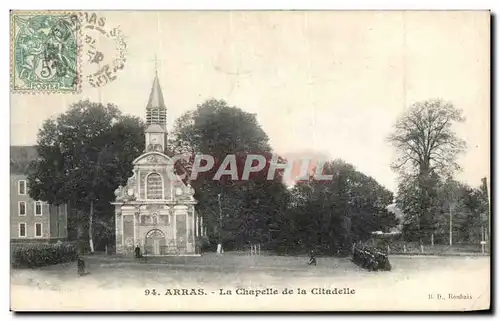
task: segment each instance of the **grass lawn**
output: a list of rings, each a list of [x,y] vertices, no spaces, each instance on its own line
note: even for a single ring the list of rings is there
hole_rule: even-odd
[[[186,310],[198,309],[205,310],[307,310],[311,309],[344,310],[361,309],[388,310],[392,307],[417,308],[432,305],[431,309],[450,308],[450,304],[466,304],[465,308],[476,307],[489,299],[489,257],[410,257],[396,256],[390,257],[393,270],[389,272],[369,272],[354,265],[349,259],[325,257],[318,257],[318,266],[307,266],[308,257],[252,256],[227,253],[220,257],[211,252],[199,257],[167,257],[142,260],[100,255],[90,256],[85,259],[90,274],[82,277],[78,276],[75,262],[36,269],[11,270],[11,288],[14,305],[24,309],[62,309],[67,310],[91,308],[101,310],[119,309]],[[147,288],[163,294],[172,288],[204,289],[205,293],[202,297],[196,296],[179,297],[163,296],[153,299],[144,295]],[[428,294],[437,292],[447,295],[451,293],[470,293],[474,302],[454,301],[440,302],[428,301]],[[352,296],[310,296],[312,288],[345,288],[355,289],[357,294]],[[279,291],[280,295],[267,296],[233,295],[237,288],[254,289],[274,288]],[[281,293],[284,288],[307,290],[307,296],[293,295],[285,297]],[[232,291],[232,295],[220,296],[221,289]],[[41,299],[29,300],[33,295]],[[397,305],[390,300],[400,300]]]

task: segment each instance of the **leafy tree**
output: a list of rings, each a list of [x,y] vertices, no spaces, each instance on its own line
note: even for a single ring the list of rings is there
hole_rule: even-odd
[[[488,241],[491,245],[491,195],[490,197],[491,190],[489,186],[487,177],[483,177],[481,180],[481,184],[475,193],[481,205],[481,218],[482,224],[485,228],[485,234],[484,240]]]
[[[440,244],[471,243],[478,243],[481,239],[481,227],[487,227],[487,220],[484,215],[487,211],[487,201],[482,192],[479,188],[473,188],[463,183],[450,179],[444,181],[433,175],[432,185],[428,186],[427,190],[419,190],[419,183],[414,181],[416,177],[408,177],[400,183],[398,195],[396,199],[398,206],[404,213],[403,231],[406,241],[421,241],[427,243],[433,241]],[[423,191],[432,191],[432,196],[423,195]],[[452,234],[450,238],[450,221]],[[423,203],[429,199],[431,203]]]
[[[298,182],[292,189],[292,198],[280,238],[283,245],[282,251],[308,250],[315,248],[325,253],[334,254],[346,254],[350,251],[352,243],[369,238],[373,231],[387,231],[398,224],[394,214],[388,212],[386,208],[392,201],[393,197],[392,193],[377,183],[374,179],[355,170],[353,166],[340,160],[327,163],[324,167],[324,174],[333,175],[333,181],[317,181],[312,177],[307,181]]]
[[[246,242],[269,242],[270,227],[279,219],[287,201],[287,191],[278,173],[273,180],[267,180],[267,173],[272,157],[268,137],[257,122],[255,115],[230,106],[225,101],[212,99],[198,105],[195,110],[187,112],[176,121],[169,143],[172,154],[187,154],[192,157],[184,162],[184,171],[190,176],[195,154],[203,154],[213,156],[216,164],[210,171],[199,174],[191,183],[197,192],[198,208],[204,216],[204,221],[208,229],[209,239],[218,242],[220,237],[228,247],[241,248]],[[266,161],[264,169],[251,175],[248,180],[241,180],[242,171],[248,154],[263,155]],[[213,179],[226,156],[234,154],[238,172],[237,180],[225,175],[217,179]]]
[[[414,241],[423,242],[428,240],[430,242],[436,226],[436,215],[441,209],[439,205],[439,197],[438,192],[440,181],[438,176],[434,173],[429,176],[414,176],[410,175],[402,176],[398,187],[398,193],[396,199],[396,203],[399,209],[404,213],[403,224],[403,236],[408,241]]]
[[[487,201],[484,194],[479,188],[473,188],[467,185],[451,179],[449,179],[442,183],[439,189],[439,195],[441,210],[438,217],[438,226],[442,239],[451,244],[458,243],[479,243],[482,239],[482,228],[487,226],[486,224],[485,215],[487,211]],[[451,218],[452,235],[450,238],[450,220]]]
[[[50,119],[45,122],[38,134],[37,150],[39,158],[29,170],[28,180],[30,185],[29,193],[32,198],[42,200],[54,204],[68,203],[75,211],[75,215],[87,217],[89,248],[94,252],[93,229],[96,210],[99,214],[99,226],[108,226],[103,230],[111,232],[113,224],[113,215],[109,204],[114,198],[114,190],[120,185],[124,184],[132,174],[132,161],[144,151],[144,141],[143,136],[144,126],[139,119],[122,115],[115,105],[104,105],[86,100],[77,102],[70,106],[69,110],[55,119]]]

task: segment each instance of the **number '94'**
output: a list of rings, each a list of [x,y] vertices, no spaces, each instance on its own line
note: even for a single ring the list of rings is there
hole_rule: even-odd
[[[148,295],[158,295],[158,294],[155,289],[150,289],[152,290],[146,289],[145,292],[146,297]]]

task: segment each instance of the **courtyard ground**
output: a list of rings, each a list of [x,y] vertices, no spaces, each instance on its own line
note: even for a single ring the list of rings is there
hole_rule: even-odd
[[[307,257],[255,256],[227,252],[221,257],[210,252],[200,257],[178,257],[150,258],[139,260],[114,256],[96,255],[85,258],[89,274],[83,277],[78,276],[75,262],[34,269],[11,270],[11,305],[14,310],[124,310],[155,310],[166,311],[197,310],[340,310],[471,310],[488,308],[490,295],[490,258],[486,256],[390,256],[393,269],[389,272],[369,272],[358,267],[346,258],[319,257],[317,266],[307,266]],[[203,295],[176,295],[172,289],[203,289]],[[323,291],[314,289],[336,289],[349,288],[350,295],[317,294]],[[257,296],[246,290],[261,290],[270,289],[278,291],[276,295],[262,294]],[[284,289],[294,290],[294,294],[283,294]],[[151,295],[153,289],[161,295]],[[299,288],[308,294],[300,294]]]

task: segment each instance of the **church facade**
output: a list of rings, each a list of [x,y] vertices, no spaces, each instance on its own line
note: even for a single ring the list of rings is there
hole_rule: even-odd
[[[133,173],[125,186],[120,186],[115,192],[116,200],[112,203],[115,207],[116,241],[116,248],[117,254],[133,255],[137,245],[141,249],[141,253],[146,256],[195,255],[200,255],[200,237],[204,235],[203,218],[199,216],[195,208],[197,202],[194,196],[195,192],[193,188],[174,175],[174,164],[172,160],[166,153],[167,147],[166,108],[158,78],[156,75],[146,109],[145,152],[133,161]]]

